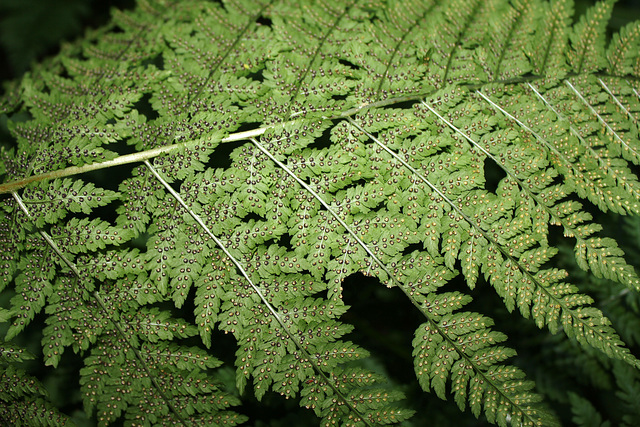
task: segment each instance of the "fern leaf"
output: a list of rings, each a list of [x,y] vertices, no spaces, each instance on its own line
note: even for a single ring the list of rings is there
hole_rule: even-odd
[[[609,62],[609,70],[612,75],[623,75],[632,74],[634,62],[637,61],[637,51],[638,39],[640,36],[640,29],[637,23],[631,23],[622,29],[619,33],[615,35],[610,45],[607,50],[607,58]]]
[[[371,426],[404,423],[420,409],[412,396],[426,391],[496,425],[555,425],[571,417],[568,410],[550,411],[544,397],[573,409],[575,422],[600,422],[594,406],[575,393],[584,382],[599,389],[616,386],[623,415],[610,418],[632,425],[637,355],[620,338],[636,344],[638,276],[628,254],[636,251],[605,218],[640,214],[640,182],[638,24],[629,24],[607,42],[606,29],[615,1],[600,1],[573,24],[573,1],[335,1],[241,0],[224,2],[141,0],[134,10],[115,13],[110,27],[94,30],[9,88],[0,105],[8,133],[1,132],[0,168],[2,203],[0,218],[0,316],[8,342],[0,343],[2,377],[7,389],[0,397],[3,421],[44,414],[51,424],[67,422],[26,368],[17,343],[44,323],[40,340],[44,364],[58,371],[72,358],[83,358],[79,385],[85,412],[99,424],[239,424],[251,419],[231,409],[255,397],[261,406],[273,403],[278,395],[296,402],[323,425]],[[383,285],[376,295],[400,295],[414,324],[388,326],[414,330],[413,343],[380,358],[380,349],[396,341],[379,332],[363,338],[358,315],[366,285],[348,285],[356,275]],[[393,369],[393,357],[413,365],[417,379],[415,394]],[[567,360],[553,354],[565,348],[578,366],[563,373],[551,388],[546,378]],[[540,357],[527,353],[536,343],[544,349]],[[235,376],[220,369],[224,362],[235,367]],[[379,317],[397,310],[389,305]]]
[[[42,383],[22,369],[12,366],[16,363],[35,358],[24,349],[3,341],[0,356],[0,420],[9,424],[14,425],[59,426],[73,425],[69,418],[58,410],[48,399],[48,394]]]
[[[15,280],[17,292],[11,301],[12,308],[11,313],[14,318],[13,322],[7,333],[6,339],[11,339],[26,327],[42,309],[45,305],[46,298],[52,293],[52,284],[51,282],[55,275],[52,258],[53,254],[46,251],[37,250],[22,258],[19,265],[21,273]]]
[[[31,188],[24,194],[23,199],[27,206],[31,206],[30,211],[37,227],[41,227],[46,223],[54,223],[65,216],[69,212],[81,212],[85,214],[89,214],[93,208],[106,205],[117,198],[117,193],[111,191],[96,189],[94,185],[90,183],[83,185],[82,181],[73,181],[70,179],[56,180],[51,182],[48,188]],[[58,198],[52,198],[52,194],[57,194]]]
[[[461,49],[464,39],[472,36],[474,32],[472,27],[477,14],[487,13],[486,9],[491,6],[480,1],[468,2],[461,1],[456,3],[454,8],[443,8],[439,27],[433,31],[432,40],[434,51],[429,57],[433,64],[431,72],[438,71],[433,78],[437,77],[436,83],[439,88],[448,81],[478,81],[480,76],[485,74],[477,62],[472,60],[474,53],[467,49]]]
[[[446,384],[451,381],[451,391],[458,406],[463,410],[468,406],[477,418],[483,411],[489,421],[502,426],[514,421],[523,425],[552,425],[556,422],[547,415],[545,410],[537,407],[540,398],[531,392],[533,386],[532,382],[523,380],[525,373],[512,366],[496,365],[516,353],[509,348],[496,345],[507,338],[504,334],[491,331],[492,321],[484,316],[468,312],[452,314],[453,310],[462,306],[449,303],[451,295],[443,294],[441,299],[436,298],[429,301],[429,305],[446,308],[438,314],[437,321],[425,323],[418,328],[413,342],[416,374],[423,389],[428,390],[433,389],[439,397],[445,398]]]
[[[357,235],[339,214],[332,208],[315,192],[290,170],[273,156],[260,144],[254,140],[254,144],[266,154],[277,164],[295,178],[297,182],[313,195],[349,233],[353,238],[369,255],[376,264],[389,275],[389,280],[393,280],[396,285],[403,286],[390,272],[389,269],[383,265],[380,259],[384,259],[386,254],[371,248],[366,244]],[[526,413],[532,413],[528,403],[537,399],[526,393],[527,397],[515,404],[515,408],[505,409],[506,403],[501,401],[499,405],[501,414],[498,418],[498,424],[505,425],[507,418],[519,417]],[[485,413],[490,421],[496,421],[496,413],[497,409],[487,402],[476,402],[475,407],[475,413],[478,417],[481,407],[485,406]],[[490,367],[507,357],[512,356],[513,352],[496,349],[496,359],[489,362]],[[434,388],[440,397],[444,397],[444,381],[448,373],[446,368],[440,376],[442,382],[434,384]],[[446,320],[444,325],[437,325],[433,333],[440,334],[439,339],[445,336],[447,340],[453,340],[446,336]],[[526,424],[537,424],[542,416],[535,414],[528,420]],[[447,352],[464,352],[464,348],[455,346]],[[382,147],[391,152],[388,148],[374,138],[373,139]],[[460,398],[464,401],[466,397],[464,394],[457,399],[460,405]],[[430,389],[428,385],[422,384],[425,389]],[[451,247],[446,251],[451,253]],[[417,171],[409,166],[412,171]],[[381,275],[380,271],[375,274]],[[439,360],[444,356],[440,355]],[[367,235],[367,240],[371,237]],[[430,353],[427,348],[426,353]],[[365,133],[371,137],[371,134]],[[447,259],[445,255],[445,264]],[[454,259],[456,251],[454,251]]]
[[[564,72],[564,53],[568,44],[568,28],[573,12],[573,1],[569,0],[558,0],[543,5],[542,19],[539,20],[539,26],[535,32],[536,36],[533,40],[532,44],[527,48],[528,55],[531,59],[534,73],[541,75],[546,75],[552,77],[561,77]]]
[[[604,50],[605,46],[604,31],[606,24],[610,17],[613,6],[615,0],[605,0],[598,3],[590,8],[585,15],[581,17],[579,23],[574,27],[572,32],[569,37],[571,47],[568,53],[569,62],[575,72],[579,74],[585,71],[595,71],[605,66],[604,57]]]
[[[495,29],[487,46],[485,69],[487,73],[489,81],[506,80],[530,71],[530,65],[524,54],[524,44],[533,29],[531,24],[536,23],[539,12],[538,5],[526,0],[515,2],[511,5],[507,6],[505,11],[501,13],[494,13],[493,17],[498,18],[494,24]]]
[[[616,380],[620,387],[620,391],[616,392],[618,398],[622,399],[625,409],[626,407],[625,415],[622,416],[622,425],[630,426],[636,423],[640,420],[640,414],[635,405],[636,398],[640,390],[640,383],[638,380],[638,375],[634,372],[630,372],[622,366],[615,365],[614,368],[614,372]]]
[[[580,426],[609,427],[611,422],[603,422],[602,417],[592,405],[587,400],[582,398],[575,394],[570,394],[569,397],[572,404],[572,412],[574,413],[573,422]]]

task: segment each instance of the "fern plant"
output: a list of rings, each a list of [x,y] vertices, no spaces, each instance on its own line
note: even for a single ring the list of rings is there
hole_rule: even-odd
[[[346,278],[369,276],[379,286],[400,291],[419,322],[389,326],[414,331],[411,350],[415,380],[423,392],[454,401],[459,408],[496,425],[555,425],[566,419],[593,421],[602,417],[575,385],[549,387],[542,372],[531,366],[536,349],[516,358],[517,336],[525,331],[572,355],[602,390],[618,384],[625,408],[631,408],[640,364],[603,311],[620,321],[633,346],[637,344],[638,305],[622,303],[618,294],[636,301],[640,280],[613,237],[595,218],[599,212],[636,216],[640,211],[638,120],[640,116],[640,23],[629,24],[608,41],[605,30],[614,1],[599,2],[574,24],[572,1],[260,1],[146,0],[129,12],[115,12],[110,26],[92,32],[6,88],[1,107],[9,129],[2,152],[0,279],[6,335],[1,345],[0,419],[7,425],[63,425],[72,423],[25,360],[35,357],[21,336],[39,327],[43,365],[57,369],[69,360],[82,361],[77,373],[84,410],[101,425],[233,425],[250,421],[241,403],[279,394],[310,410],[322,425],[366,426],[411,423],[417,407],[364,346],[349,320],[350,306],[345,302]],[[234,380],[228,382],[229,365],[221,330],[235,341]],[[632,425],[632,411],[623,421]]]

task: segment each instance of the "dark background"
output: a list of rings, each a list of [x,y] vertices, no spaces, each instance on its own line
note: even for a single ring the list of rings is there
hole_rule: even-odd
[[[96,28],[108,22],[111,8],[126,9],[135,6],[135,0],[0,0],[0,81],[5,81],[18,77],[28,70],[32,62],[41,60],[45,57],[57,53],[59,44],[64,41],[70,41],[82,36],[86,28]]]

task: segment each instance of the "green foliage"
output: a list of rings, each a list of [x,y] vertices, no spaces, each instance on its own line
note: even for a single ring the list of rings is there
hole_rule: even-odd
[[[0,419],[7,423],[13,421],[17,424],[27,424],[41,426],[51,426],[70,425],[68,417],[61,413],[47,400],[48,394],[43,385],[35,378],[23,370],[14,366],[17,363],[34,358],[23,349],[3,341],[0,353],[0,403]]]
[[[147,0],[129,12],[114,12],[111,26],[92,32],[10,87],[0,105],[11,135],[2,149],[0,194],[0,319],[6,332],[0,348],[0,420],[9,424],[65,424],[77,416],[49,397],[41,369],[60,370],[74,357],[84,365],[75,369],[82,407],[97,425],[231,425],[252,422],[254,399],[268,407],[278,394],[308,409],[315,425],[419,425],[427,417],[418,402],[430,393],[491,424],[544,426],[572,422],[583,425],[637,424],[640,280],[625,253],[639,251],[640,166],[640,22],[627,25],[609,39],[605,31],[614,1],[599,2],[573,23],[572,1],[384,1],[350,2]],[[392,373],[391,354],[377,351],[397,336],[367,331],[358,314],[367,285],[347,283],[365,275],[380,288],[378,297],[395,290],[399,296],[367,319],[411,309],[411,324],[389,321],[385,328],[415,331],[394,350],[415,375],[411,381]],[[37,330],[41,353],[28,363],[23,348]],[[610,216],[624,216],[625,231],[617,233]],[[580,395],[585,383],[595,390]]]

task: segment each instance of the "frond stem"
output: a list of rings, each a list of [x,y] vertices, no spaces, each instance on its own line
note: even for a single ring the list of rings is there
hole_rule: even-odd
[[[492,106],[500,111],[505,115],[535,136],[540,141],[541,141],[560,158],[564,159],[565,166],[569,166],[574,172],[578,176],[582,177],[586,181],[590,180],[578,168],[561,153],[555,147],[536,132],[535,131],[494,103],[478,91],[478,93],[486,99]],[[606,171],[609,175],[611,167],[607,164],[606,160],[593,149],[583,138],[573,125],[570,125],[569,128],[571,132],[587,149],[600,165],[601,169]],[[528,83],[529,88],[544,102],[547,107],[557,115],[560,120],[567,120],[560,112],[556,110],[554,106],[530,83]],[[633,188],[632,191],[639,200],[640,198],[640,193]],[[601,188],[594,183],[593,187],[599,190],[598,194],[602,194]]]
[[[31,183],[51,179],[61,178],[121,165],[140,162],[164,154],[168,154],[184,148],[194,142],[188,141],[186,142],[164,146],[140,152],[123,155],[111,160],[89,164],[81,166],[75,166],[31,176],[11,182],[0,184],[0,194],[11,193],[26,186]],[[263,134],[269,127],[264,127],[256,129],[235,133],[221,140],[221,142],[229,142],[243,140],[255,136]]]
[[[473,367],[474,371],[486,381],[493,384],[490,378],[481,371],[476,365],[463,351],[458,348],[458,343],[453,340],[449,336],[424,309],[421,304],[417,302],[406,286],[397,279],[387,267],[373,252],[369,247],[346,223],[313,189],[290,170],[285,164],[280,161],[253,138],[252,142],[275,163],[291,176],[304,188],[312,194],[314,198],[320,202],[323,206],[358,243],[367,253],[371,258],[388,276],[391,281],[402,290],[412,303],[424,316],[432,327],[439,331],[440,335],[457,351],[461,358],[465,359],[469,365]],[[512,399],[502,393],[500,387],[494,386],[496,390],[502,394],[505,400],[509,401],[513,407],[520,408]],[[375,138],[370,134],[365,131],[350,118],[348,118],[349,122],[368,136]],[[383,149],[389,150],[387,147],[380,143]],[[410,165],[406,164],[409,168],[413,169]],[[524,415],[526,411],[521,411]]]
[[[311,69],[311,66],[319,54],[324,44],[333,30],[337,27],[340,21],[348,12],[351,7],[353,7],[358,0],[353,0],[337,17],[332,24],[324,34],[317,47],[307,66],[301,76],[297,82],[296,88],[289,101],[288,106],[287,113],[285,114],[285,118],[291,110],[293,104],[299,93],[302,86],[302,83],[308,74]]]
[[[640,157],[640,153],[623,140],[618,134],[602,117],[591,105],[577,89],[567,80],[565,80],[565,84],[571,88],[576,95],[591,112],[598,120],[615,138],[622,146],[628,150],[633,153],[636,158]]]
[[[112,318],[104,302],[96,289],[92,294],[106,315],[113,324],[117,331],[134,353],[140,364],[160,396],[165,402],[171,411],[184,426],[188,425],[185,420],[171,402],[169,398],[164,392],[156,377],[152,374],[144,360],[143,356],[137,348],[132,345],[118,322]],[[81,274],[75,264],[69,260],[47,232],[38,228],[39,233],[58,256],[71,270],[79,281],[82,282]],[[31,221],[32,217],[21,197],[13,190],[12,195],[21,209]]]
[[[313,356],[295,339],[293,334],[276,309],[268,300],[258,286],[254,284],[249,275],[240,262],[230,252],[224,244],[211,230],[204,222],[200,216],[189,207],[179,193],[172,188],[169,184],[158,172],[146,158],[143,162],[156,178],[208,235],[233,263],[248,283],[259,298],[304,356],[314,367],[319,374],[332,389],[366,425],[371,426],[366,419],[348,400],[330,380],[328,376],[322,371],[317,363],[313,361]]]
[[[529,271],[502,246],[499,244],[458,206],[424,176],[420,173],[412,166],[384,144],[380,140],[356,123],[352,118],[347,119],[358,129],[366,135],[379,146],[412,172],[441,198],[447,202],[455,212],[459,215],[473,228],[479,233],[508,260],[519,269],[528,280],[544,293],[553,301],[565,310],[570,313],[574,323],[582,324],[585,329],[589,329],[588,318],[581,317],[571,309],[565,306],[561,300],[547,288],[543,286],[535,276]],[[634,356],[629,353],[622,356],[616,353],[616,357],[635,367],[640,366],[640,362]],[[455,131],[467,139],[469,138],[424,102],[422,103],[438,117]],[[607,338],[601,336],[601,339]]]
[[[47,172],[0,184],[0,194],[7,194],[25,187],[31,183],[51,179],[67,177],[116,166],[139,162],[165,154],[173,153],[190,145],[192,140],[180,143],[167,145],[135,153],[119,156],[111,160],[78,166],[73,166],[58,170]],[[370,108],[375,108],[413,101],[419,101],[432,94],[436,91],[431,89],[430,91],[410,96],[404,96],[386,99],[362,104],[331,116],[321,117],[327,120],[344,119]],[[231,134],[219,141],[224,143],[245,140],[262,135],[268,130],[283,124],[273,124],[258,128]],[[514,84],[531,82],[542,79],[544,76],[528,76],[524,78],[515,78],[479,84],[461,84],[472,91],[478,90],[488,84]],[[602,74],[601,77],[611,77],[622,78],[622,76]],[[575,77],[579,74],[570,74],[565,77]]]

